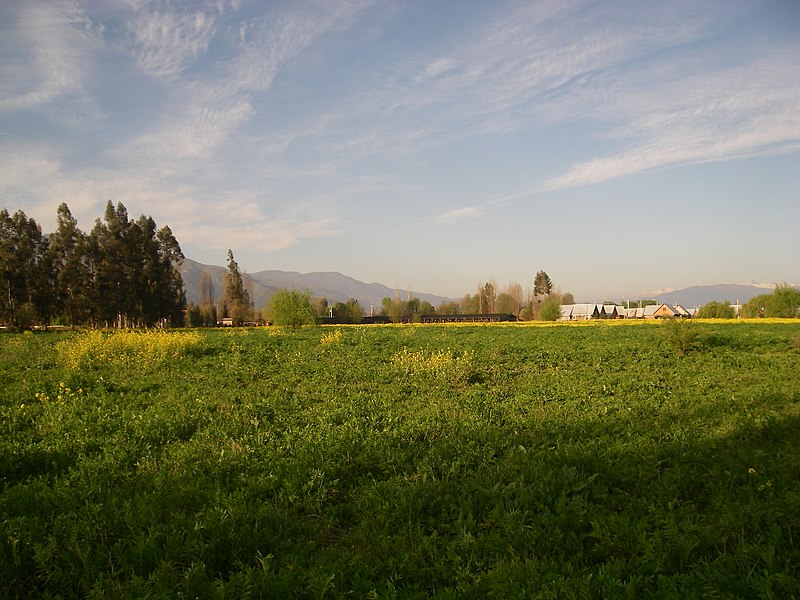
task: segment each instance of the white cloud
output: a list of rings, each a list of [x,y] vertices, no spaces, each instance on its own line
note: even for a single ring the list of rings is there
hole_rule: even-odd
[[[484,216],[485,210],[484,208],[473,206],[469,206],[452,210],[435,217],[435,222],[437,222],[446,224],[466,219],[480,218]]]
[[[157,73],[171,75],[184,71],[180,79],[171,82],[168,88],[169,106],[159,117],[153,127],[117,150],[119,157],[190,158],[209,156],[255,115],[254,99],[269,90],[281,68],[340,19],[347,20],[358,6],[343,5],[331,10],[314,10],[292,5],[290,11],[240,22],[235,32],[229,30],[222,36],[223,26],[209,17],[194,15],[183,18],[171,18],[165,26],[160,24],[160,14],[147,14],[146,23],[154,23],[143,35],[150,43],[145,62]],[[221,64],[197,65],[203,75],[195,78],[186,68],[190,62],[204,53],[215,34],[229,46],[230,60]]]
[[[612,137],[629,148],[610,156],[598,157],[573,165],[564,173],[543,183],[542,190],[590,185],[663,167],[727,160],[792,151],[800,147],[800,78],[790,58],[772,57],[713,72],[701,71],[678,77],[669,73],[667,68],[657,69],[662,78],[648,87],[619,83],[608,88],[608,93],[620,100],[611,104],[617,108],[597,110],[596,116],[621,122],[619,126],[612,130]],[[800,47],[780,49],[788,57],[800,55]]]
[[[0,80],[2,87],[0,94],[0,111],[7,111],[31,108],[51,103],[65,95],[80,92],[86,79],[89,40],[79,28],[72,26],[72,5],[68,2],[32,2],[13,3],[14,13],[7,14],[11,7],[7,7],[3,20],[0,48],[4,56],[14,56],[18,59],[7,58],[0,62]]]
[[[403,156],[487,136],[513,134],[590,115],[609,102],[613,92],[602,88],[609,72],[614,72],[645,56],[703,35],[714,26],[713,11],[694,10],[691,4],[676,9],[652,5],[633,13],[625,6],[590,3],[581,0],[528,3],[497,13],[498,18],[464,36],[461,42],[444,46],[420,47],[401,60],[378,85],[347,95],[338,106],[337,124],[350,135],[323,142],[328,153],[344,151],[385,156]],[[592,103],[582,103],[589,90],[595,92]],[[683,25],[682,12],[689,11],[690,26]]]
[[[203,12],[180,14],[172,12],[153,11],[140,13],[130,22],[129,26],[134,37],[137,56],[140,66],[148,73],[157,77],[169,77],[181,73],[207,52],[209,42],[215,34],[216,24],[213,17]]]
[[[452,59],[447,57],[442,57],[430,63],[426,66],[424,74],[426,78],[433,78],[437,77],[453,68],[456,62]]]

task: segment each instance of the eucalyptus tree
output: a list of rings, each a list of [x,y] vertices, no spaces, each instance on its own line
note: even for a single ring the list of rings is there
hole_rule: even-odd
[[[57,230],[49,236],[53,278],[55,291],[54,298],[54,310],[64,318],[73,327],[86,321],[89,315],[88,311],[90,282],[90,272],[88,262],[88,242],[86,234],[80,230],[76,221],[66,203],[60,203],[57,212]]]
[[[157,229],[153,218],[142,215],[134,222],[121,202],[115,207],[109,200],[102,223],[98,218],[88,240],[88,252],[91,277],[91,302],[93,314],[98,321],[126,326],[140,325],[149,326],[165,321],[180,322],[185,303],[183,284],[178,268],[184,257],[179,245],[169,227]]]
[[[27,217],[23,211],[18,211],[11,215],[4,208],[0,213],[0,318],[2,322],[13,327],[27,327],[35,323],[47,325],[52,314],[53,292],[47,237],[42,235],[41,226],[33,219]]]

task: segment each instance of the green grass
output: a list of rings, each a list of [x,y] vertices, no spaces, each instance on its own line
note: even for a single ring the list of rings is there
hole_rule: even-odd
[[[282,332],[265,330],[204,331],[200,342],[167,358],[145,343],[135,359],[71,362],[63,355],[89,339],[69,333],[0,336],[0,597],[125,598],[342,598],[584,598],[793,598],[800,586],[800,323],[692,323],[689,334],[660,325],[324,327]]]

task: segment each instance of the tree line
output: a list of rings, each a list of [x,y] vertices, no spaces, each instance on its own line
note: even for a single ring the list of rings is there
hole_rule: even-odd
[[[416,298],[410,291],[404,299],[399,293],[394,298],[384,297],[376,314],[392,322],[419,322],[424,317],[434,315],[475,314],[491,314],[496,313],[511,314],[523,320],[557,320],[561,315],[560,305],[575,303],[571,293],[559,293],[544,269],[535,274],[531,293],[526,293],[519,283],[511,283],[498,294],[495,282],[479,283],[476,294],[467,294],[459,301],[446,301],[435,308],[430,302]],[[325,298],[312,298],[310,294],[293,290],[280,290],[271,297],[263,312],[264,320],[280,325],[297,326],[316,323],[322,320],[329,320],[336,323],[362,323],[366,316],[364,308],[354,299],[330,305]]]
[[[94,326],[145,327],[160,325],[181,324],[186,303],[183,281],[178,268],[184,257],[179,244],[168,226],[158,228],[152,217],[143,215],[133,220],[121,202],[115,206],[109,200],[102,220],[98,218],[89,234],[81,231],[67,204],[62,202],[57,210],[57,229],[49,234],[43,234],[41,226],[21,210],[11,214],[5,209],[0,210],[0,323],[7,327],[22,329],[34,326],[47,327],[54,324],[73,326],[85,325]]]
[[[800,317],[800,290],[786,283],[776,285],[773,291],[769,294],[762,294],[755,296],[741,306],[738,315],[735,308],[728,302],[720,302],[712,301],[700,308],[696,316],[700,318],[711,318],[732,319],[738,316],[745,318],[795,318]]]

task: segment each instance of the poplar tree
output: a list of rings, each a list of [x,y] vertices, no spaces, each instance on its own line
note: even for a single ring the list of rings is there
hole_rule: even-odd
[[[204,326],[215,326],[217,322],[217,312],[215,304],[215,288],[214,283],[210,276],[205,271],[201,272],[199,285],[200,293],[200,303],[199,307],[200,313],[200,320]]]
[[[238,264],[235,260],[232,250],[228,249],[228,272],[225,277],[225,284],[223,306],[224,316],[231,318],[234,325],[239,325],[246,321],[252,314],[252,303]]]

